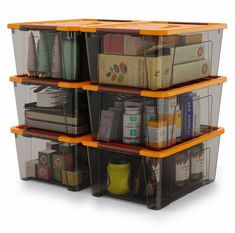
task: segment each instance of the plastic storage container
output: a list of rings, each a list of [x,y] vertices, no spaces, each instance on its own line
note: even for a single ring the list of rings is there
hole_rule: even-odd
[[[12,29],[12,34],[14,47],[17,75],[26,75],[33,77],[63,79],[70,81],[83,81],[89,79],[85,39],[85,34],[80,32],[81,26],[89,25],[108,24],[116,24],[118,21],[110,21],[90,19],[78,19],[76,20],[65,20],[55,21],[35,22],[31,22],[8,24],[8,28]]]
[[[139,89],[109,86],[95,85],[84,85],[82,89],[87,90],[88,96],[92,137],[95,140],[110,142],[118,142],[146,146],[156,150],[161,150],[190,139],[208,133],[217,125],[218,121],[222,88],[223,84],[227,79],[224,77],[216,77],[198,82],[194,81],[185,85],[178,85],[177,87],[162,91],[150,91]]]
[[[170,87],[180,83],[184,83],[189,81],[203,78],[218,75],[218,69],[223,30],[227,24],[206,23],[154,22],[141,21],[139,22],[128,22],[124,24],[110,25],[87,25],[80,30],[86,32],[87,52],[89,63],[90,78],[92,82],[103,84],[125,86],[144,88],[153,90]]]
[[[201,187],[210,183],[215,180],[217,161],[219,146],[220,136],[224,131],[221,127],[204,135],[168,149],[158,152],[149,150],[135,146],[124,146],[117,143],[110,143],[85,140],[82,144],[88,147],[88,156],[92,194],[95,196],[100,196],[104,195],[126,200],[145,204],[149,209],[160,209],[179,198]]]
[[[53,131],[65,133],[73,135],[79,135],[89,133],[90,131],[88,107],[86,92],[81,89],[84,82],[70,82],[45,79],[40,79],[29,77],[19,77],[16,76],[9,78],[14,84],[18,115],[19,120],[19,124],[24,124],[29,128],[36,128]]]
[[[21,180],[36,180],[67,187],[70,191],[77,191],[85,188],[89,186],[89,174],[86,148],[81,143],[84,137],[69,137],[65,135],[51,132],[34,129],[27,129],[23,126],[16,127],[12,127],[11,132],[15,134],[18,159]]]

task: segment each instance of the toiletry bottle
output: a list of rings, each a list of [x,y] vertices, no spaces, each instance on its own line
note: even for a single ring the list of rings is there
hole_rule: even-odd
[[[28,39],[28,51],[27,62],[27,66],[28,76],[36,76],[37,74],[37,57],[36,46],[34,36],[32,32],[30,32]]]
[[[52,63],[51,70],[52,78],[62,78],[63,74],[62,73],[62,62],[61,51],[61,47],[60,38],[58,33],[56,33],[54,39],[52,51]]]
[[[127,194],[130,190],[130,178],[131,166],[130,164],[124,156],[120,155],[112,155],[108,163],[107,170],[107,189],[109,193],[116,195],[122,195]]]
[[[190,157],[189,157],[187,152],[182,152],[177,154],[176,154],[174,159],[175,163],[175,187],[178,188],[182,188],[186,187],[189,183],[190,171]]]
[[[124,143],[133,144],[137,144],[141,143],[141,115],[138,106],[126,106],[125,109],[125,111],[123,115],[123,141]]]
[[[203,175],[204,159],[203,143],[193,147],[189,149],[189,155],[191,159],[191,172],[190,177],[192,181],[196,181],[202,179]]]
[[[146,158],[148,166],[147,173],[147,186],[146,188],[148,197],[156,197],[157,187],[160,181],[160,160],[156,158]]]
[[[151,120],[156,120],[156,107],[153,105],[147,105],[144,107],[143,122],[143,140],[145,144],[148,140],[148,121]]]
[[[40,30],[42,31],[39,32],[40,38],[38,42],[38,76],[42,78],[52,77],[51,76],[51,48],[49,47],[51,43],[52,38],[51,38],[53,35],[47,31]]]
[[[76,80],[77,68],[77,48],[76,33],[74,32],[67,32],[66,38],[62,40],[64,41],[62,42],[63,46],[63,51],[62,49],[63,55],[63,59],[64,79],[72,81],[72,80]]]

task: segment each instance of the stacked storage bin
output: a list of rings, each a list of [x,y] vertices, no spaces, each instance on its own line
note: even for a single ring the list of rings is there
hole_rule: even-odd
[[[222,87],[227,78],[218,76],[219,58],[224,24],[157,22],[140,21],[114,25],[95,25],[85,27],[91,84],[84,85],[82,89],[87,90],[89,106],[92,138],[82,143],[88,147],[88,158],[90,169],[91,189],[94,196],[106,195],[118,198],[146,204],[150,209],[159,209],[190,192],[213,181],[215,177],[220,135],[224,129],[217,127]]]
[[[105,195],[144,204],[150,209],[160,209],[177,199],[215,180],[220,137],[224,130],[218,126],[221,93],[226,77],[218,76],[219,61],[223,30],[227,25],[212,23],[192,23],[132,21],[70,20],[15,24],[8,25],[12,29],[18,75],[9,79],[14,82],[19,122],[21,126],[12,128],[12,132],[16,135],[17,152],[19,161],[21,179],[35,179],[67,186],[71,190],[78,190],[88,185],[88,163],[92,195],[99,196]],[[84,135],[91,131],[91,135]],[[87,154],[83,149],[87,147]]]
[[[80,33],[80,27],[85,25],[100,24],[112,24],[116,22],[84,19],[79,20],[72,20],[9,24],[8,27],[12,29],[12,33],[16,63],[17,76],[9,77],[14,84],[19,123],[21,127],[13,127],[12,130],[16,137],[16,141],[21,179],[25,180],[32,179],[67,186],[69,190],[78,190],[87,187],[89,184],[87,153],[86,147],[82,146],[81,141],[85,134],[90,133],[90,129],[87,96],[82,86],[89,78],[88,64],[85,39],[85,33]]]

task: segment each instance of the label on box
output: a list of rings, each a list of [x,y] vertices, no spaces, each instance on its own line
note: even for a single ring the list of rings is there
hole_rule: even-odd
[[[176,162],[176,171],[175,176],[176,181],[184,181],[189,179],[190,173],[190,163],[189,159],[183,159],[181,160]]]
[[[147,88],[153,89],[162,88],[164,82],[169,82],[171,75],[172,57],[168,55],[168,56],[151,57],[133,56],[107,55],[109,54],[98,54],[99,82],[104,84],[108,84],[126,86],[136,87]],[[169,86],[169,84],[165,83],[164,86]]]
[[[193,154],[191,156],[191,173],[194,174],[202,173],[203,172],[204,156],[202,150],[197,150],[199,151],[193,152]]]

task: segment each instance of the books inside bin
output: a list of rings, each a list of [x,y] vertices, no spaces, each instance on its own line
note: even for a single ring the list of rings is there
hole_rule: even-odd
[[[89,118],[87,102],[85,93],[77,93],[73,90],[60,89],[42,86],[31,86],[35,95],[36,101],[31,102],[24,105],[25,111],[25,124],[30,128],[37,128],[41,129],[48,130],[70,134],[84,134],[89,132]]]
[[[91,171],[92,191],[93,195],[98,196],[105,195],[117,198],[144,204],[148,204],[148,208],[160,208],[196,189],[211,182],[209,174],[209,162],[211,158],[210,151],[205,142],[197,145],[168,157],[163,159],[157,158],[139,156],[134,154],[125,152],[125,153],[115,151],[111,149],[102,149],[88,148],[88,157]]]
[[[116,94],[101,92],[100,93],[90,92],[89,96],[90,102],[94,101],[94,105],[91,105],[91,112],[92,130],[93,138],[97,140],[109,142],[119,142],[128,144],[145,146],[150,147],[153,149],[160,150],[182,142],[189,139],[200,136],[212,130],[213,126],[211,115],[213,99],[211,95],[200,95],[200,92],[191,92],[168,98],[147,98],[139,97],[134,95]],[[208,108],[203,111],[204,107]]]
[[[136,36],[129,34],[107,33],[103,35],[97,34],[91,36],[87,36],[88,47],[90,47],[90,58],[91,78],[93,82],[97,82],[101,84],[145,88],[155,90],[170,87],[181,83],[185,83],[190,81],[209,77],[216,74],[212,69],[212,51],[213,43],[202,33],[183,35],[165,36]],[[96,55],[96,61],[93,60]],[[98,70],[97,74],[94,73]]]
[[[42,150],[34,151],[37,154],[31,155],[32,160],[25,160],[25,175],[24,179],[32,179],[57,184],[64,186],[73,187],[78,186],[87,185],[88,181],[88,168],[86,150],[82,146],[67,144],[69,143],[63,143],[48,141],[45,146]]]

